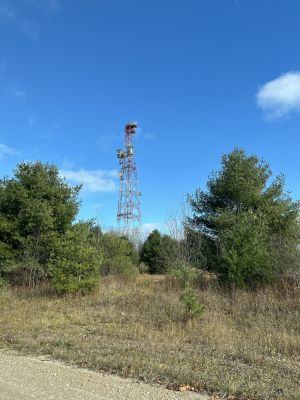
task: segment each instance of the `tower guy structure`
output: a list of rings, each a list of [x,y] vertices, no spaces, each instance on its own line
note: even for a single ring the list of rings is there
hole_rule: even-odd
[[[124,149],[117,149],[117,156],[120,165],[119,176],[120,179],[119,196],[117,214],[117,223],[126,230],[139,226],[141,221],[140,198],[141,194],[138,188],[137,170],[134,153],[134,137],[138,124],[135,122],[130,122],[125,125],[125,145]]]

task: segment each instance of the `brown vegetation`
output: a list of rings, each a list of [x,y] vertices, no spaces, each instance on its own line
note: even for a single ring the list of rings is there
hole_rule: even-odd
[[[256,291],[237,290],[230,292],[204,285],[196,292],[206,311],[200,319],[187,321],[184,307],[180,301],[180,288],[173,278],[143,275],[133,278],[105,277],[94,292],[85,296],[71,296],[59,297],[45,288],[32,290],[19,289],[3,291],[0,295],[0,345],[26,352],[47,354],[70,363],[100,371],[104,371],[154,382],[159,382],[174,388],[187,387],[221,396],[225,394],[233,399],[299,399],[300,365],[300,288],[295,284],[282,284],[275,287]]]

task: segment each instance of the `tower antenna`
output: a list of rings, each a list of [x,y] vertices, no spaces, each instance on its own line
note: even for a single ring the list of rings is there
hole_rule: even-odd
[[[128,232],[131,229],[140,227],[141,220],[140,199],[141,194],[138,188],[137,171],[134,150],[134,136],[138,126],[137,122],[130,122],[125,125],[125,145],[124,149],[117,149],[117,156],[120,165],[119,176],[120,183],[119,190],[119,194],[117,214],[117,221],[119,226]]]

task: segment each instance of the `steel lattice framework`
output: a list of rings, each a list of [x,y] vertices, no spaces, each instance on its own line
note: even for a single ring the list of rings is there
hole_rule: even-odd
[[[119,197],[118,203],[117,218],[117,223],[127,229],[135,226],[139,226],[141,221],[140,198],[141,194],[138,188],[137,170],[134,153],[134,137],[138,124],[135,122],[131,122],[125,125],[125,145],[124,149],[117,149],[117,155],[120,166],[119,176],[120,180]]]

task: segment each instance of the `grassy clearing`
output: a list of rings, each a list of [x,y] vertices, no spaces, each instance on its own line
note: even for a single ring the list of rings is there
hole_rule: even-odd
[[[265,289],[258,292],[236,291],[230,294],[210,287],[199,290],[199,299],[206,309],[201,320],[186,322],[184,308],[180,301],[180,290],[176,282],[170,278],[165,279],[144,275],[126,280],[109,276],[103,279],[100,286],[92,294],[82,297],[59,297],[40,289],[30,292],[23,289],[3,292],[0,296],[0,345],[32,353],[47,354],[76,365],[165,384],[171,388],[185,383],[210,394],[224,394],[241,399],[300,399],[300,288],[286,287]]]

